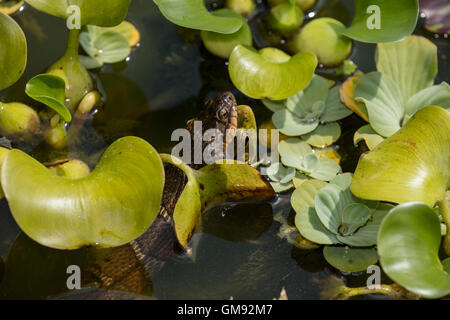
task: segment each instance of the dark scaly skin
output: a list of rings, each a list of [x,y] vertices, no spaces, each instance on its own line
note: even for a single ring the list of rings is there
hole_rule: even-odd
[[[179,249],[173,225],[172,217],[177,201],[184,189],[188,179],[181,170],[169,164],[165,164],[165,184],[161,204],[157,218],[146,232],[137,239],[125,245],[113,249],[88,269],[84,277],[85,284],[91,284],[95,282],[100,288],[141,293],[147,280],[161,269],[167,259]],[[193,134],[193,121],[202,121],[202,131],[204,132],[209,129],[218,129],[224,136],[224,149],[229,141],[233,138],[237,123],[236,100],[231,93],[225,92],[206,102],[203,111],[194,119],[188,122],[186,128]],[[102,293],[94,291],[84,297],[87,299],[107,299]],[[203,142],[203,151],[206,146],[214,141]],[[226,129],[230,129],[231,136],[226,136]],[[199,166],[191,165],[197,169]]]

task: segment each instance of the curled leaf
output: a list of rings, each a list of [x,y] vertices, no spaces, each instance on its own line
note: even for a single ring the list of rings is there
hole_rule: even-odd
[[[13,150],[5,157],[2,169],[2,185],[12,213],[16,221],[23,231],[34,240],[46,246],[59,249],[75,249],[83,246],[96,245],[107,247],[122,245],[136,238],[146,231],[157,215],[161,199],[164,181],[164,175],[162,163],[155,149],[142,139],[134,137],[126,137],[118,140],[110,146],[93,172],[85,178],[73,179],[58,176],[29,156],[18,150]]]
[[[353,76],[348,78],[342,85],[340,90],[340,94],[341,100],[347,107],[353,111],[364,120],[368,122],[369,121],[367,111],[362,103],[357,103],[354,99],[354,93],[356,85],[359,83],[359,80],[363,73],[359,71]]]
[[[71,122],[72,118],[70,111],[66,108],[65,103],[65,81],[61,77],[49,74],[41,74],[33,78],[27,83],[25,92],[29,97],[46,105],[55,111],[67,122]]]
[[[267,48],[257,51],[252,48],[246,46],[238,45],[233,51],[230,57],[229,64],[229,72],[231,80],[238,89],[248,96],[257,99],[267,98],[273,100],[280,100],[285,99],[295,94],[303,89],[308,85],[312,78],[317,64],[317,59],[314,54],[306,52],[297,54],[291,57],[278,49],[272,48]]]

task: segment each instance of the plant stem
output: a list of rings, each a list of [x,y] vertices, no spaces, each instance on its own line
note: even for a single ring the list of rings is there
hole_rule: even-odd
[[[68,42],[66,51],[65,55],[67,56],[76,57],[78,58],[79,43],[79,39],[80,29],[72,29],[70,30],[69,31]]]
[[[443,220],[447,228],[447,233],[445,237],[444,238],[444,249],[447,256],[450,256],[450,211],[448,207],[448,198],[447,193],[443,200],[440,200],[438,203],[439,209],[441,214],[443,218]]]
[[[390,296],[397,299],[401,299],[418,300],[420,297],[408,291],[402,287],[396,284],[390,285],[380,285],[378,288],[370,289],[368,287],[364,287],[354,288],[344,287],[342,291],[335,299],[342,300],[347,299],[351,297],[362,295],[371,294],[381,294],[385,295]]]

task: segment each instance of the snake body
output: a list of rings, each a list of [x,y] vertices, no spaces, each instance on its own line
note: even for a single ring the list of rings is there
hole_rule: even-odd
[[[159,212],[155,220],[148,230],[141,236],[128,244],[111,249],[108,253],[97,260],[87,271],[84,279],[87,284],[96,283],[101,289],[116,290],[141,293],[145,286],[146,280],[159,271],[170,256],[179,249],[172,218],[175,206],[187,183],[187,178],[183,171],[170,164],[165,164],[165,184]],[[202,132],[211,129],[219,130],[223,135],[224,139],[223,144],[225,150],[226,146],[234,137],[237,125],[237,111],[236,100],[230,92],[224,92],[206,102],[202,111],[197,117],[187,123],[186,128],[194,137],[194,121],[202,121]],[[203,141],[203,150],[215,140]],[[190,166],[197,169],[203,165],[192,165]]]

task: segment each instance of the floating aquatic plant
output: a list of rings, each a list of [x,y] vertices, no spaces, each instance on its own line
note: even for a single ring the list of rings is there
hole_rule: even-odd
[[[253,0],[226,0],[225,5],[226,7],[243,16],[246,17],[250,15],[254,12],[255,8],[255,4]]]
[[[291,198],[291,204],[296,212],[295,223],[302,236],[315,243],[326,245],[341,245],[336,247],[325,247],[323,252],[326,259],[330,264],[344,271],[351,272],[364,270],[378,260],[374,246],[377,242],[377,234],[380,223],[392,206],[376,202],[369,202],[356,198],[350,191],[351,174],[340,174],[328,184],[322,181],[312,180],[304,182],[301,187],[295,190]],[[359,250],[353,251],[355,246]]]
[[[431,208],[422,203],[413,202],[401,205],[391,210],[381,224],[378,236],[378,251],[380,255],[380,261],[383,269],[389,277],[408,290],[425,298],[433,299],[443,297],[450,294],[450,257],[440,262],[439,253],[441,238],[439,218]]]
[[[271,28],[280,32],[283,34],[287,35],[293,31],[297,30],[302,24],[304,20],[304,15],[301,9],[296,5],[295,0],[287,0],[271,8],[269,17],[268,21]]]
[[[434,79],[437,73],[437,51],[435,45],[424,38],[416,36],[411,36],[400,42],[394,43],[378,44],[376,58],[378,72],[373,72],[350,79],[344,86],[341,96],[346,104],[370,123],[370,127],[366,126],[358,131],[355,136],[355,143],[362,138],[366,140],[370,137],[369,145],[373,147],[385,138],[391,136],[401,128],[413,114],[422,108],[429,105],[437,105],[450,110],[450,86],[445,82],[433,86]],[[354,99],[350,98],[353,93]]]
[[[30,107],[24,104],[15,102],[9,103],[4,103],[0,102],[0,133],[5,136],[13,140],[26,140],[38,132],[40,128],[40,120],[36,111]]]
[[[12,150],[6,155],[2,167],[2,186],[13,216],[23,231],[34,240],[43,245],[59,249],[75,249],[83,246],[94,245],[105,247],[117,246],[129,242],[145,232],[157,215],[164,185],[164,173],[161,160],[155,149],[142,139],[134,137],[126,137],[118,140],[109,147],[92,173],[85,178],[75,179],[59,176],[20,150]]]
[[[305,89],[286,99],[281,101],[271,101],[266,99],[262,101],[270,110],[274,112],[272,120],[276,128],[285,135],[290,136],[302,136],[302,138],[312,145],[320,147],[330,145],[339,139],[341,132],[339,124],[335,121],[345,118],[353,112],[347,108],[340,102],[339,95],[339,88],[335,87],[329,90],[329,86],[326,80],[319,76],[314,76],[311,82]]]
[[[238,18],[242,20],[242,26],[239,30],[234,33],[230,34],[225,34],[209,31],[202,30],[201,35],[203,43],[208,51],[217,56],[224,59],[228,59],[230,56],[234,48],[238,45],[245,45],[252,46],[252,34],[249,26],[245,19],[233,11],[229,9],[220,9],[213,12],[213,16],[228,17],[234,17]]]
[[[247,96],[258,99],[267,98],[273,100],[281,100],[289,97],[300,91],[308,85],[312,78],[317,64],[317,59],[314,54],[306,52],[297,54],[291,57],[279,49],[273,48],[265,48],[258,51],[250,47],[239,45],[233,49],[229,62],[229,75],[234,85]]]
[[[21,76],[25,70],[27,59],[27,44],[25,36],[19,25],[11,18],[3,13],[0,12],[0,41],[2,48],[0,51],[0,71],[1,75],[0,80],[0,90],[7,88],[16,82]]]
[[[278,149],[281,159],[281,163],[274,163],[268,168],[266,173],[272,181],[271,184],[276,192],[282,192],[290,189],[295,186],[298,187],[304,182],[312,178],[324,181],[329,181],[334,179],[341,170],[340,166],[333,159],[320,157],[315,154],[310,146],[305,142],[299,139],[293,138],[289,138],[280,142]]]
[[[210,31],[225,34],[231,34],[237,32],[242,26],[243,21],[239,17],[217,16],[210,13],[206,8],[203,0],[154,0],[155,3],[159,8],[164,17],[173,23],[183,27],[200,30]]]

